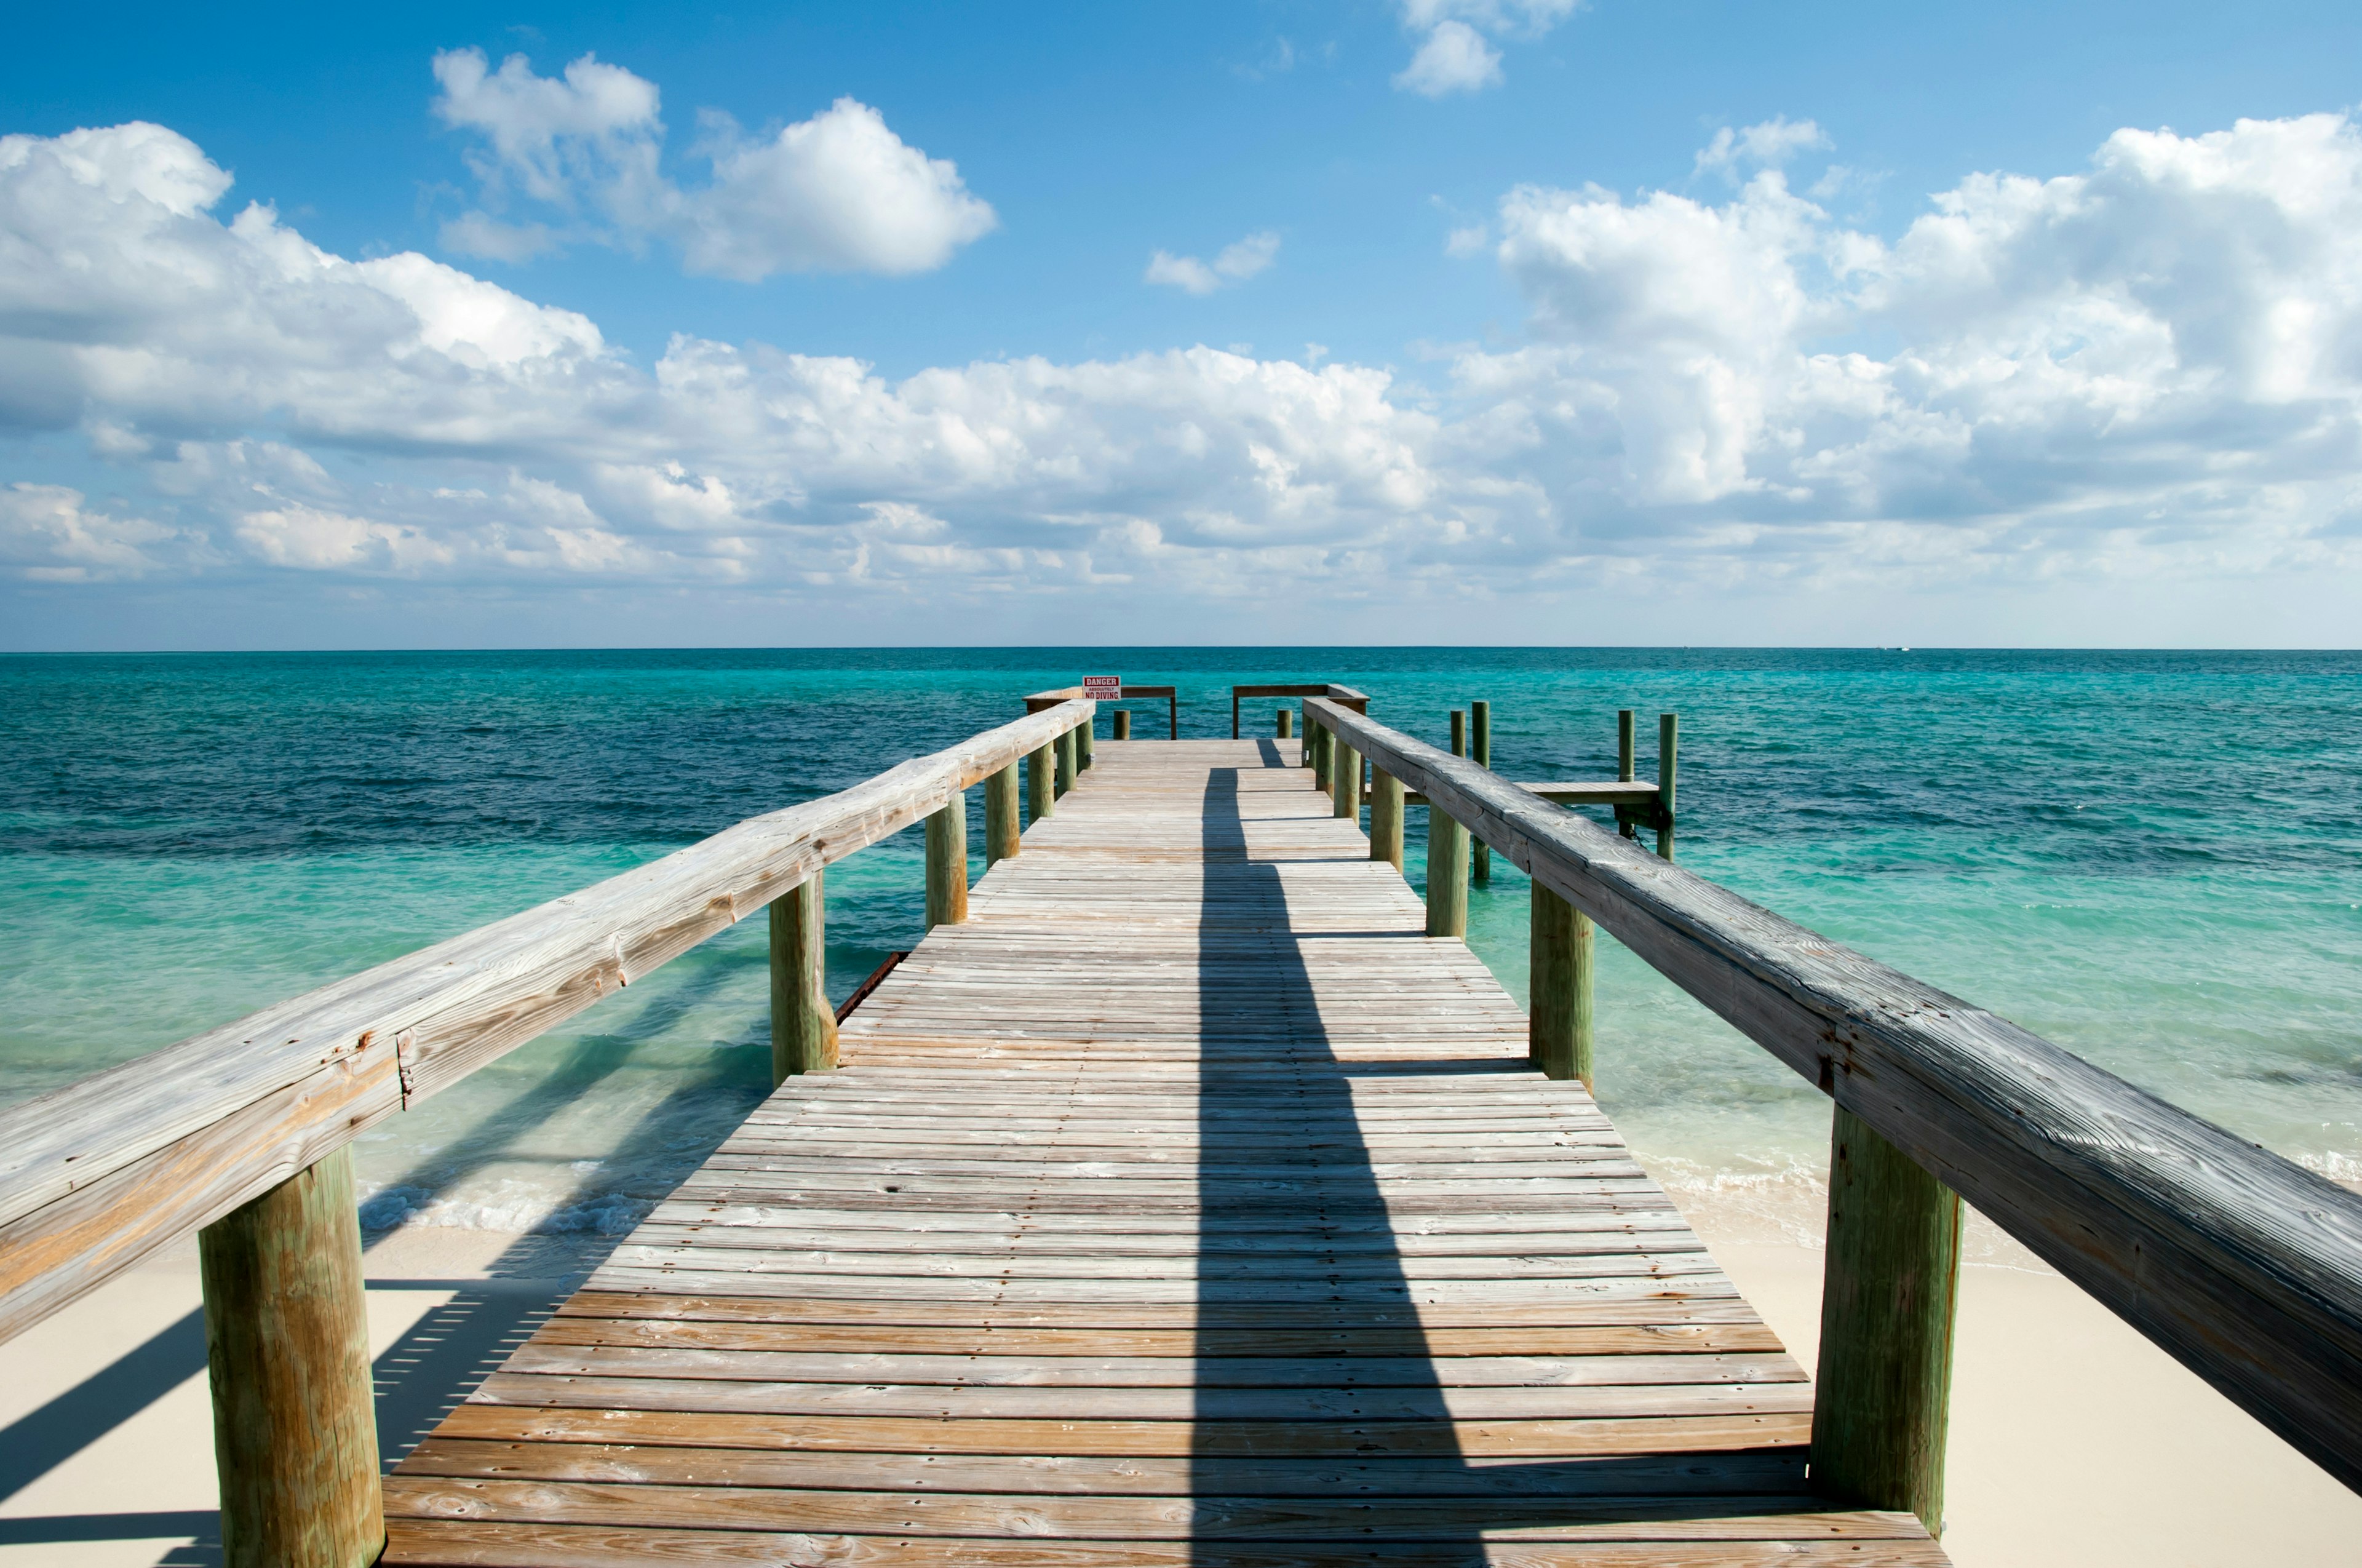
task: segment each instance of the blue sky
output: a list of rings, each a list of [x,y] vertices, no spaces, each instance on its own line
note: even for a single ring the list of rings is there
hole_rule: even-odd
[[[1192,7],[816,5],[715,15],[647,9],[43,13],[1,60],[0,646],[23,646],[1060,640],[1266,640],[1308,602],[1326,606],[1317,640],[2352,644],[2362,370],[2362,143],[2352,126],[2362,14],[2325,6],[1791,7],[1543,0],[1287,1]]]

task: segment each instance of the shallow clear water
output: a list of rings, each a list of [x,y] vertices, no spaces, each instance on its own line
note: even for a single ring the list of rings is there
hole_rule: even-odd
[[[1496,767],[1515,778],[1611,776],[1616,708],[1641,711],[1641,773],[1650,774],[1656,712],[1682,712],[1682,863],[1771,907],[2002,1013],[2238,1132],[2348,1180],[2362,1164],[2362,655],[2061,653],[1204,649],[0,657],[0,1104],[25,1099],[275,999],[610,875],[755,813],[818,795],[1019,714],[1018,695],[1098,671],[1182,686],[1184,735],[1227,734],[1230,683],[1337,678],[1371,691],[1375,717],[1440,742],[1450,707],[1493,701]],[[758,921],[740,927],[370,1135],[361,1151],[372,1219],[505,1230],[620,1231],[730,1129],[767,1087],[765,955]],[[1654,1169],[1683,1189],[1777,1198],[1808,1190],[1827,1140],[1827,1101],[1604,938],[1598,996],[1600,1096]],[[921,923],[921,843],[912,832],[830,870],[830,989],[840,998]],[[1472,942],[1515,993],[1524,991],[1526,883],[1505,863],[1472,900]],[[1137,734],[1162,734],[1162,704],[1140,712]]]

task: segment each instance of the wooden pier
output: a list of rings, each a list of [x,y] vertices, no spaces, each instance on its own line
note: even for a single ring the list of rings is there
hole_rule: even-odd
[[[1835,1510],[1805,1485],[1811,1389],[1581,1088],[1532,1069],[1523,1013],[1460,940],[1425,938],[1423,904],[1297,766],[1295,742],[1099,743],[1094,768],[972,891],[966,922],[938,925],[840,1030],[841,1069],[794,1077],[385,1484],[391,1564],[649,1562],[977,1563],[1937,1562],[1940,1556],[1910,1514]]]
[[[1800,927],[1673,865],[1675,723],[1662,720],[1657,779],[1636,778],[1628,713],[1615,781],[1517,784],[1485,767],[1489,713],[1442,750],[1370,718],[1363,694],[1329,684],[1241,690],[1303,697],[1269,739],[1093,742],[1097,704],[1076,690],[1037,694],[1024,717],[824,799],[754,819],[658,861],[0,1112],[0,1338],[194,1231],[202,1242],[226,1553],[232,1568],[678,1563],[1163,1565],[1937,1563],[1961,1197],[2350,1486],[2362,1486],[2362,1198],[2171,1107],[2010,1023]],[[769,911],[775,1093],[511,1359],[381,1484],[371,1415],[349,1141],[737,921]],[[1594,922],[1834,1099],[1829,1235],[1816,1391],[1623,1145],[1589,1095]],[[928,933],[840,1020],[821,987],[827,865],[924,823]],[[1473,845],[1532,876],[1532,1016],[1523,1013],[1463,944]],[[1425,900],[1403,880],[1405,812],[1430,813]],[[969,887],[965,790],[983,784],[987,875]],[[1566,807],[1612,808],[1614,832]]]

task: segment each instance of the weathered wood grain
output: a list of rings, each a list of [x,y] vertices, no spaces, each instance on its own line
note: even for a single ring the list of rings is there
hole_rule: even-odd
[[[1774,914],[1432,746],[1315,699],[1314,716],[1423,792],[1733,1025],[1819,1087],[1923,1168],[2349,1486],[2362,1488],[2362,1198],[2166,1102],[2015,1025]]]
[[[838,1063],[837,1025],[825,991],[825,872],[816,871],[770,905],[768,940],[772,1077],[775,1085],[798,1075],[832,1070]]]
[[[1517,783],[1516,788],[1559,804],[1653,806],[1660,797],[1656,784],[1635,781],[1534,781]],[[1429,805],[1427,796],[1413,790],[1406,795],[1407,805]]]
[[[925,829],[925,924],[930,929],[941,924],[957,923],[966,919],[969,890],[965,799],[955,794],[948,803],[927,816]]]
[[[350,1148],[348,1144],[226,1215],[199,1234],[208,1368],[219,1479],[224,1560],[232,1568],[272,1568],[290,1563],[319,1564],[323,1568],[366,1568],[377,1560],[385,1540],[363,1272]]]
[[[370,1119],[430,1094],[767,904],[826,864],[913,823],[1012,758],[1088,717],[1095,705],[1079,701],[1041,712],[826,798],[746,821],[675,854],[524,912],[295,998],[0,1113],[0,1339],[11,1335],[125,1267],[284,1179],[291,1139],[317,1158]],[[156,1173],[171,1171],[194,1195],[152,1207]],[[245,1118],[270,1101],[263,1141]],[[399,1077],[375,1065],[394,1056]]]
[[[1467,755],[1482,767],[1491,768],[1491,714],[1489,700],[1471,700],[1469,710],[1469,729]],[[1489,883],[1491,871],[1489,846],[1479,839],[1472,843],[1471,877],[1473,882]]]
[[[1423,939],[1420,900],[1276,745],[1262,741],[1115,747],[973,894],[966,923],[937,925],[844,1023],[840,1071],[784,1085],[613,1253],[590,1282],[408,1461],[391,1487],[397,1562],[462,1550],[444,1529],[469,1520],[465,1549],[492,1562],[576,1551],[695,1561],[747,1540],[799,1542],[787,1561],[1578,1561],[1603,1551],[1663,1562],[1805,1562],[1835,1541],[1857,1562],[1893,1549],[1936,1562],[1915,1519],[1831,1506],[1807,1490],[1797,1451],[1810,1427],[1810,1386],[1576,1083],[1549,1080],[1528,1061],[1528,1021],[1460,941]],[[1340,744],[1331,790],[1359,775]],[[626,1531],[628,1544],[589,1549],[591,1531]]]
[[[1021,828],[1020,811],[1020,762],[1012,760],[985,779],[986,869],[1020,853]]]
[[[1537,1066],[1552,1079],[1579,1079],[1586,1090],[1594,1090],[1594,966],[1595,944],[1592,921],[1539,880],[1530,885],[1529,935],[1529,1052]]]
[[[1816,1489],[1855,1505],[1911,1511],[1934,1533],[1941,1534],[1962,1223],[1961,1200],[1839,1105],[1833,1117],[1826,1273],[1812,1461]]]
[[[621,1525],[491,1524],[458,1519],[404,1518],[391,1522],[387,1564],[447,1565],[451,1568],[593,1568],[669,1561],[811,1568],[1368,1568],[1374,1559],[1365,1538],[1326,1543],[997,1540],[741,1530],[654,1530]],[[1407,1544],[1387,1548],[1382,1560],[1392,1568],[1939,1568],[1946,1559],[1930,1541],[1896,1537],[1882,1540],[1683,1541],[1670,1540]]]

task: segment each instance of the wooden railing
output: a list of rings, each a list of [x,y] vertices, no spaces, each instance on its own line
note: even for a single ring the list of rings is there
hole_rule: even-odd
[[[1787,921],[1462,757],[1377,723],[1344,703],[1313,699],[1306,717],[1340,754],[1366,756],[1379,789],[1408,787],[1430,801],[1429,911],[1464,898],[1464,867],[1449,849],[1454,833],[1473,834],[1534,878],[1535,1055],[1552,1077],[1588,1077],[1592,921],[1835,1100],[1828,1243],[1811,1467],[1821,1489],[1871,1507],[1907,1509],[1939,1526],[1961,1198],[2348,1486],[2362,1491],[2362,1198],[2146,1092],[2018,1026]]]
[[[1171,685],[1120,685],[1113,702],[1164,700],[1167,705],[1169,739],[1178,740],[1177,688]],[[1025,700],[1030,712],[1060,701],[1080,699],[1087,695],[1082,688],[1078,686],[1030,694]],[[1118,708],[1112,715],[1113,739],[1130,740],[1130,712]]]
[[[835,1021],[822,985],[822,875],[825,866],[924,819],[929,925],[966,918],[966,788],[986,783],[987,864],[1019,852],[1018,765],[1026,758],[1038,819],[1087,760],[1095,703],[1061,693],[1021,719],[825,798],[752,819],[632,871],[315,990],[0,1112],[0,1341],[12,1336],[176,1240],[199,1232],[226,1544],[230,1562],[370,1562],[383,1540],[350,1141],[365,1128],[432,1095],[745,917],[769,907],[774,1077],[835,1064]]]
[[[1242,700],[1277,697],[1293,697],[1333,701],[1365,712],[1369,700],[1365,695],[1352,689],[1329,682],[1246,685],[1232,685],[1231,690],[1231,739],[1241,739]],[[1281,709],[1278,733],[1284,739],[1289,734],[1288,710]]]

